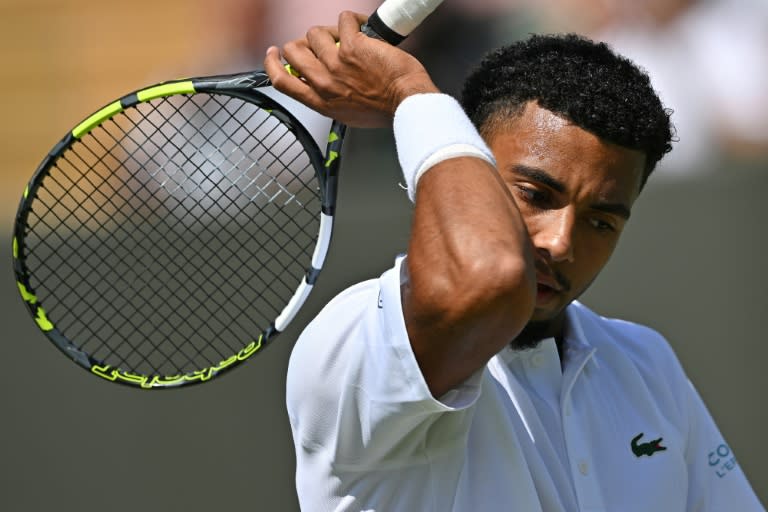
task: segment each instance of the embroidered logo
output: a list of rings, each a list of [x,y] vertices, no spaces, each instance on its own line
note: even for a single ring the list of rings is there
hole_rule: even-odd
[[[631,440],[631,447],[632,451],[638,458],[644,455],[651,456],[657,452],[666,450],[667,448],[661,445],[663,438],[659,438],[645,443],[639,443],[639,441],[644,435],[644,433],[640,433]]]

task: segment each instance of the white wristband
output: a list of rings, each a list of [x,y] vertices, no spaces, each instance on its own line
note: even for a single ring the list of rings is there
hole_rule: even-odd
[[[394,132],[398,155],[410,199],[415,200],[416,187],[419,179],[425,172],[437,164],[447,159],[466,156],[480,158],[495,166],[495,160],[492,153],[457,101],[449,95],[435,93],[414,95],[405,99],[397,108],[394,118]]]

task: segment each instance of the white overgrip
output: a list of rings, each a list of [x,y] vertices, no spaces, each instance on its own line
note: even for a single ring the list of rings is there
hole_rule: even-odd
[[[384,24],[392,30],[404,37],[410,34],[437,6],[441,4],[443,0],[386,0],[376,11],[379,17]]]

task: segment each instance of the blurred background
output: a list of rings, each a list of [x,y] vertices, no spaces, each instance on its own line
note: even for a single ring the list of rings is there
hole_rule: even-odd
[[[311,24],[333,24],[340,9],[371,12],[378,4],[369,0],[131,0],[0,0],[0,216],[5,270],[0,271],[0,509],[17,511],[176,510],[298,510],[293,485],[294,461],[289,427],[283,404],[285,371],[290,349],[302,325],[331,297],[354,282],[380,274],[406,246],[411,207],[401,189],[391,135],[388,131],[352,131],[348,139],[341,181],[337,228],[325,270],[307,307],[276,344],[241,370],[202,387],[150,394],[99,381],[68,362],[35,328],[16,293],[11,264],[10,237],[15,210],[27,180],[48,150],[75,124],[102,105],[130,91],[165,79],[258,68],[266,47],[302,35]],[[652,325],[668,337],[764,503],[768,503],[768,416],[766,412],[768,271],[765,266],[768,174],[768,2],[754,0],[449,0],[407,42],[407,48],[421,58],[441,88],[457,95],[463,77],[485,51],[535,32],[578,32],[608,42],[648,70],[666,105],[672,108],[680,142],[650,180],[611,263],[583,300],[599,312]]]

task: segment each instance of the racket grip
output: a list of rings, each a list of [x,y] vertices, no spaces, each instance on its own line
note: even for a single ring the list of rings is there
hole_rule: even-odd
[[[366,24],[361,27],[361,31],[367,35],[387,42],[393,45],[397,45],[405,39],[443,0],[387,0],[370,16]]]
[[[395,32],[385,25],[383,23],[375,11],[369,18],[367,22],[361,26],[361,32],[372,38],[384,41],[394,46],[399,45],[406,37]]]

